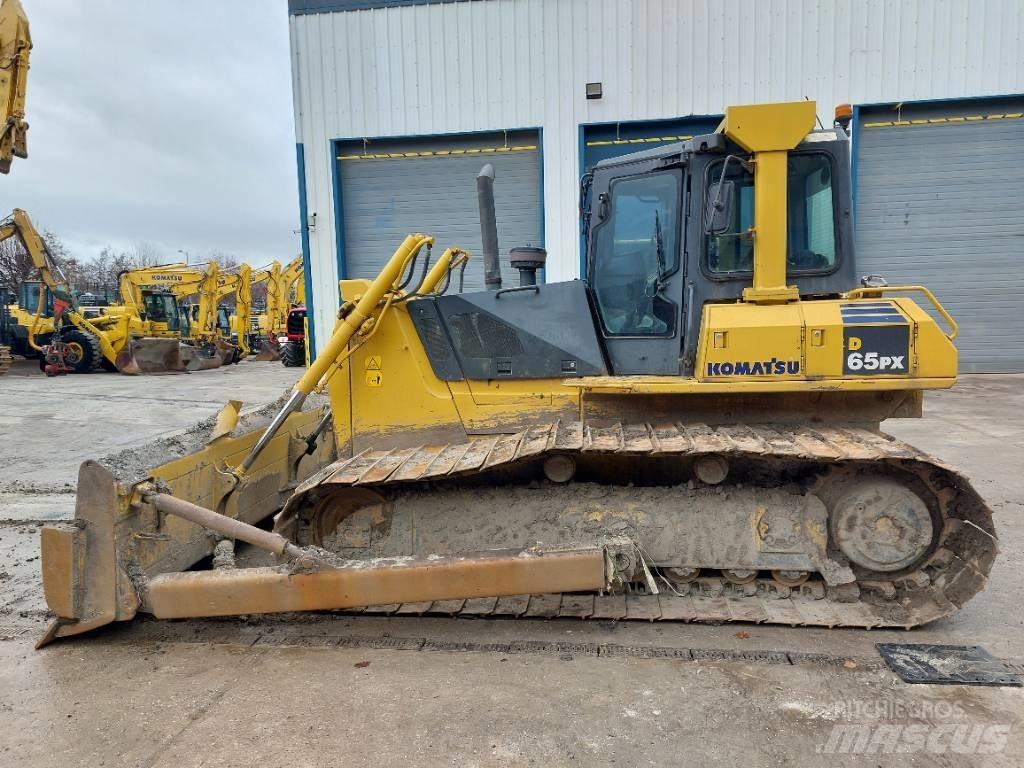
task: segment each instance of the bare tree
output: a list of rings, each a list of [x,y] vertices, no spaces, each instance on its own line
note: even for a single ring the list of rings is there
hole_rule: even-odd
[[[229,254],[221,251],[214,251],[210,253],[208,260],[216,263],[220,271],[229,273],[236,272],[240,265],[240,261],[233,254]]]
[[[22,281],[38,279],[38,271],[29,255],[18,238],[13,237],[0,242],[0,291],[16,294]],[[65,245],[56,235],[48,230],[43,230],[41,236],[50,255],[53,264],[66,279],[73,283],[82,276],[82,266]]]
[[[143,241],[135,244],[129,252],[128,255],[134,268],[142,268],[151,267],[167,263],[165,255],[160,248],[148,242]]]

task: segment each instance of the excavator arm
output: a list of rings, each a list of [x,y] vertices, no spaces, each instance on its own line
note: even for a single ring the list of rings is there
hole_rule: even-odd
[[[247,336],[251,320],[253,269],[247,264],[243,263],[239,268],[237,273],[222,275],[219,281],[213,304],[214,313],[220,301],[228,295],[234,294],[236,303],[235,318],[235,328],[237,335],[237,344],[243,358],[248,356],[251,351],[248,345]]]
[[[74,305],[71,287],[59,267],[52,258],[43,239],[35,228],[28,215],[24,210],[14,209],[10,217],[0,222],[0,243],[10,238],[16,238],[30,258],[39,275],[39,295],[36,312],[28,334],[28,345],[37,351],[43,351],[35,340],[43,311],[47,304],[46,291],[50,291],[63,312]]]
[[[32,47],[29,24],[20,0],[0,0],[0,173],[8,174],[14,157],[27,158],[27,138],[28,124],[25,120],[25,100],[29,62],[29,53]]]
[[[0,222],[0,243],[13,237],[19,241],[39,274],[42,285],[51,290],[58,299],[71,302],[71,291],[70,284],[50,254],[44,240],[36,229],[27,213],[21,209],[14,209],[9,217]]]
[[[206,278],[206,272],[192,269],[183,264],[173,264],[125,271],[119,275],[119,291],[123,302],[126,306],[133,307],[138,314],[143,312],[143,287],[155,286],[174,294],[176,298],[182,299],[197,292]]]
[[[270,266],[255,270],[252,274],[252,285],[266,283],[266,307],[264,312],[258,316],[258,325],[260,333],[268,338],[273,337],[279,323],[282,302],[280,294],[281,264],[275,259]]]

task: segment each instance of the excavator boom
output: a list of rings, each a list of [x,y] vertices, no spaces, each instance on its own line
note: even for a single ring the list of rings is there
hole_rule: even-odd
[[[25,105],[30,52],[32,45],[28,21],[20,0],[1,0],[0,5],[0,173],[8,174],[14,157],[27,158],[27,134],[29,126],[25,119]]]

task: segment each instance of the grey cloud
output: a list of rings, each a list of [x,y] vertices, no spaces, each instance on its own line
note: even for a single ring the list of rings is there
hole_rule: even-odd
[[[179,247],[200,255],[222,250],[254,264],[290,259],[299,250],[297,189],[286,3],[282,0],[162,0],[23,0],[31,23],[34,45],[27,103],[30,158],[16,162],[9,177],[0,178],[2,208],[25,207],[39,224],[59,234],[78,256],[88,258],[109,242],[120,247],[143,241],[155,244],[172,257]]]

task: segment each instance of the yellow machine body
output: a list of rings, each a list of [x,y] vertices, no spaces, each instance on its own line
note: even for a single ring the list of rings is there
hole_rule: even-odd
[[[28,21],[20,0],[1,0],[0,5],[0,173],[9,173],[13,157],[27,158],[27,134],[29,126],[25,119],[25,104],[30,51],[32,44]]]
[[[878,431],[885,418],[920,416],[923,391],[951,387],[956,379],[955,324],[935,297],[922,286],[870,286],[805,297],[787,281],[785,195],[767,194],[785,182],[786,154],[813,126],[814,104],[729,108],[719,132],[745,151],[757,182],[752,283],[739,299],[708,301],[700,308],[696,357],[691,375],[590,375],[537,378],[440,377],[410,308],[436,299],[470,255],[448,247],[407,293],[417,262],[435,243],[430,235],[408,235],[375,279],[341,281],[339,321],[286,400],[240,426],[238,402],[228,405],[195,452],[116,475],[92,461],[82,466],[75,526],[48,526],[42,536],[46,599],[58,617],[42,643],[146,612],[162,618],[347,608],[385,603],[394,611],[590,617],[765,622],[823,626],[915,626],[950,614],[983,587],[997,550],[990,512],[965,477]],[[218,546],[211,532],[273,554],[267,566],[235,568],[230,544],[220,554],[227,567],[185,572]],[[274,533],[248,526],[276,511]],[[545,288],[526,285],[515,289],[545,296]]]

